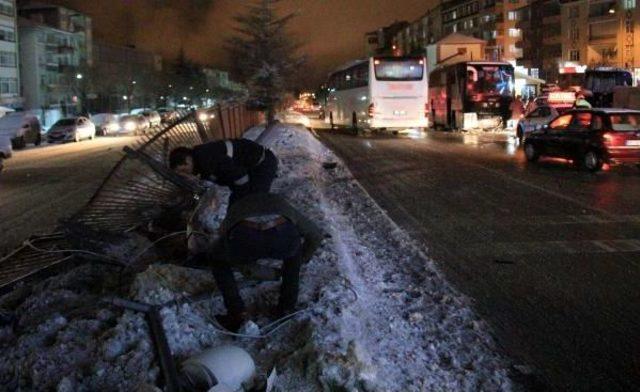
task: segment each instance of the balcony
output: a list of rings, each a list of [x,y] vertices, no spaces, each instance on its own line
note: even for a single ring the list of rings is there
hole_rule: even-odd
[[[61,54],[70,54],[74,52],[75,50],[75,48],[73,46],[65,44],[61,45],[60,44],[57,48],[58,53]]]
[[[616,14],[618,10],[617,5],[615,1],[606,1],[608,2],[591,3],[589,6],[589,20],[600,20],[617,19]]]

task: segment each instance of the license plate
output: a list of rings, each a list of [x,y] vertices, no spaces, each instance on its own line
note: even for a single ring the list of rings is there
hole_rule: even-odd
[[[640,146],[640,140],[627,140],[626,143],[627,146]]]

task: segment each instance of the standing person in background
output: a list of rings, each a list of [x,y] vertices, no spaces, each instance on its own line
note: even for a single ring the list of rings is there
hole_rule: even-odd
[[[574,104],[574,108],[585,108],[589,109],[593,107],[592,106],[586,99],[584,94],[580,93],[576,95],[576,100]]]
[[[510,127],[515,128],[518,122],[523,117],[525,112],[525,108],[522,100],[519,94],[512,102],[509,108],[511,115],[511,122]]]

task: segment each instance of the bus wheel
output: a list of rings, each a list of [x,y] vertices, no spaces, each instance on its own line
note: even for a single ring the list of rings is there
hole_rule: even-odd
[[[333,112],[331,112],[329,113],[330,127],[332,129],[336,128],[335,127],[333,115]]]
[[[352,129],[357,135],[358,129],[358,123],[357,116],[356,112],[353,112],[352,115]]]
[[[517,129],[516,134],[518,141],[518,146],[522,146],[524,141],[524,132],[521,125],[519,125]]]

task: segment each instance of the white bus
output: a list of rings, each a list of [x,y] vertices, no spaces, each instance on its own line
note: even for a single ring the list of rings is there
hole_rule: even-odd
[[[331,74],[328,83],[329,92],[325,112],[325,121],[333,127],[337,125],[355,128],[383,129],[392,128],[417,128],[428,127],[428,79],[426,69],[426,60],[422,57],[374,57],[367,60],[358,61],[350,64]]]

